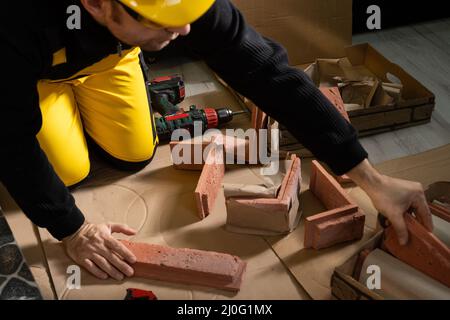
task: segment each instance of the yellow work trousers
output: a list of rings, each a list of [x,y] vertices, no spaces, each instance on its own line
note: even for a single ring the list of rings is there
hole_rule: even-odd
[[[68,79],[60,80],[40,80],[38,86],[43,125],[37,137],[41,147],[46,154],[55,171],[67,186],[73,185],[83,180],[89,174],[90,166],[89,155],[84,131],[93,139],[96,144],[113,157],[123,161],[135,163],[148,160],[153,156],[157,143],[157,137],[153,130],[154,120],[150,110],[143,72],[139,60],[140,49],[136,48],[128,51],[124,51],[122,56],[111,55],[79,72]]]

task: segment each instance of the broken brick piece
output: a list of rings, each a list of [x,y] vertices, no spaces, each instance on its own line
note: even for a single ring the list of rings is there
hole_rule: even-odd
[[[206,159],[204,167],[195,190],[195,197],[199,216],[202,220],[211,213],[218,193],[221,187],[225,172],[225,168],[223,152],[223,146],[215,144],[211,147]]]
[[[336,108],[347,121],[350,122],[350,119],[345,107],[343,100],[338,87],[320,87],[320,90]]]
[[[328,211],[306,218],[305,226],[304,248],[312,248],[317,250],[327,248],[337,244],[349,241],[362,239],[364,231],[365,216],[348,196],[344,190],[339,184],[317,161],[313,161],[311,166],[310,185],[310,190],[322,203]]]
[[[450,288],[450,249],[440,240],[417,221],[414,217],[409,214],[405,214],[405,220],[409,234],[409,241],[404,247],[399,244],[396,232],[392,226],[388,227],[385,231],[383,244],[383,248],[397,258],[445,285]]]
[[[137,262],[133,264],[134,272],[134,276],[163,281],[204,286],[231,291],[239,291],[244,273],[246,268],[246,263],[236,256],[228,254],[191,249],[179,249],[158,245],[142,243],[138,243],[122,240],[120,241],[137,257]]]
[[[364,214],[361,213],[356,205],[349,205],[344,207],[335,209],[313,216],[306,218],[305,225],[305,238],[304,247],[318,250],[330,247],[337,244],[362,238],[364,230],[365,218]]]
[[[289,232],[293,230],[298,219],[299,199],[301,184],[301,159],[293,155],[291,163],[282,182],[277,198],[230,197],[226,199],[227,215],[227,225],[234,229],[239,228],[247,230],[258,230],[263,232],[284,233]]]

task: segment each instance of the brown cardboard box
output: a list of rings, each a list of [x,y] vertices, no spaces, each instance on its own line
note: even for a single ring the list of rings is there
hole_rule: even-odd
[[[291,65],[310,63],[319,57],[341,57],[345,55],[344,48],[352,43],[352,0],[267,0],[263,1],[257,0],[231,0],[244,15],[247,20],[254,28],[265,36],[275,40],[287,48]]]
[[[352,124],[358,131],[360,137],[366,136],[413,126],[424,124],[430,122],[432,113],[435,106],[435,95],[406,71],[396,64],[391,62],[368,43],[347,47],[345,50],[345,55],[354,67],[359,67],[368,71],[384,82],[400,82],[403,87],[401,100],[396,103],[385,105],[378,105],[356,110],[347,111]],[[279,126],[281,135],[280,142],[280,147],[281,151],[290,151],[302,156],[311,156],[311,153],[302,146],[283,126]],[[268,125],[274,125],[274,121],[270,121]],[[304,70],[304,66],[297,67]]]

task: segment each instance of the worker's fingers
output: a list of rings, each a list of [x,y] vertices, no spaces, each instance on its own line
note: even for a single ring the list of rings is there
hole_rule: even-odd
[[[124,279],[124,275],[113,266],[103,257],[98,254],[93,254],[92,258],[91,259],[96,265],[110,276],[115,279],[120,281]]]
[[[92,274],[98,278],[101,279],[105,280],[108,279],[108,274],[104,272],[95,265],[92,261],[88,259],[84,259],[83,264],[84,267]]]
[[[432,216],[427,202],[425,196],[422,194],[415,198],[413,202],[412,207],[414,210],[415,215],[418,221],[426,228],[431,232],[432,232],[434,227],[433,226]]]
[[[136,256],[123,244],[117,240],[111,237],[105,239],[105,243],[106,247],[110,249],[116,253],[125,260],[131,264],[134,264],[136,261]]]
[[[107,259],[109,263],[110,263],[117,269],[124,274],[129,277],[133,276],[134,272],[133,268],[116,255],[116,254],[107,248],[106,247],[102,253],[103,257]]]
[[[134,235],[138,232],[137,231],[124,224],[118,224],[112,223],[114,224],[110,224],[110,228],[112,233],[122,233],[126,235]]]
[[[392,216],[389,220],[396,232],[400,245],[406,245],[408,242],[408,231],[404,217],[405,214],[397,214]]]

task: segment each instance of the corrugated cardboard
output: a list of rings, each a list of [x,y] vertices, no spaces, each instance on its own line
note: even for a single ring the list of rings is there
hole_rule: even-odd
[[[344,48],[352,43],[352,0],[267,0],[263,1],[257,0],[231,0],[240,9],[249,23],[265,36],[275,40],[287,48],[291,65],[303,64],[312,62],[317,58],[337,58],[345,55]]]

